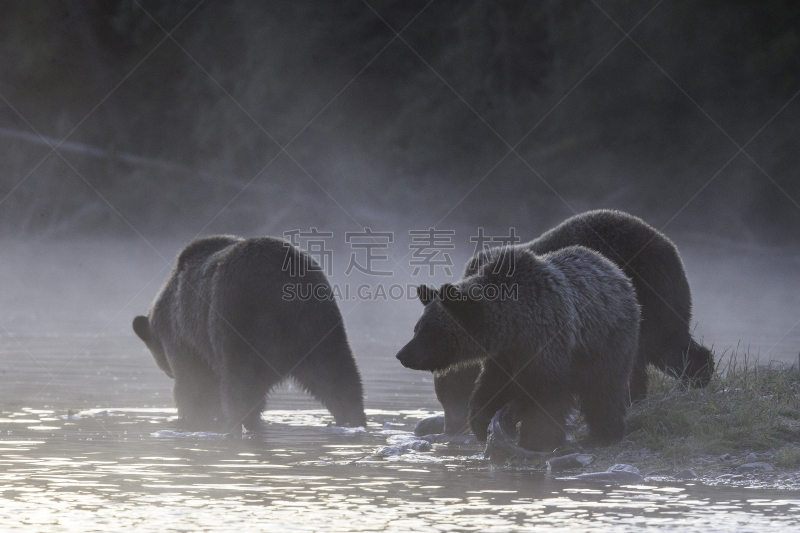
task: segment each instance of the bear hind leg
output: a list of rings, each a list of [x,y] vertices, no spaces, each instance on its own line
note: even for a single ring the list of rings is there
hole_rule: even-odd
[[[241,434],[242,426],[250,432],[259,433],[263,430],[262,426],[261,415],[266,406],[266,395],[273,387],[282,381],[282,376],[271,370],[251,368],[249,370],[241,369],[235,372],[228,370],[223,376],[221,389],[222,405],[227,431],[235,435]]]
[[[591,384],[585,382],[579,393],[581,410],[589,429],[589,436],[582,444],[588,447],[611,445],[621,441],[625,433],[625,418],[629,396],[627,384],[609,383],[609,380],[596,380]]]
[[[647,362],[642,358],[637,358],[632,371],[629,384],[629,403],[632,404],[642,401],[647,398],[648,390]]]
[[[334,338],[317,346],[306,356],[297,363],[290,373],[291,377],[303,388],[326,407],[333,416],[337,425],[352,427],[366,427],[366,417],[363,406],[363,388],[360,375],[348,344],[344,339]]]

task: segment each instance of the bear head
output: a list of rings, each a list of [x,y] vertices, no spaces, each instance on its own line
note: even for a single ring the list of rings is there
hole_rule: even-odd
[[[500,307],[507,305],[508,295],[505,291],[515,285],[514,264],[516,256],[523,254],[532,258],[533,254],[506,248],[491,251],[479,259],[478,272],[453,284],[443,284],[439,290],[424,285],[417,288],[417,294],[425,308],[414,329],[414,337],[398,353],[396,357],[405,367],[418,370],[441,371],[488,357],[507,340],[498,332],[509,330],[507,322],[514,315],[503,313]]]
[[[406,368],[435,371],[444,370],[485,356],[478,341],[474,335],[479,334],[482,321],[483,307],[480,300],[471,298],[469,294],[456,285],[445,284],[439,290],[424,285],[417,288],[418,297],[425,307],[423,313],[414,328],[414,337],[398,353],[396,357]]]
[[[673,355],[668,363],[670,364],[670,373],[685,386],[689,386],[694,388],[707,386],[713,376],[715,368],[713,354],[710,349],[692,340],[687,350],[681,353],[677,356]]]
[[[172,369],[169,363],[160,339],[151,326],[149,319],[145,316],[136,316],[133,321],[133,328],[138,337],[143,341],[153,356],[158,367],[170,377],[174,379]]]

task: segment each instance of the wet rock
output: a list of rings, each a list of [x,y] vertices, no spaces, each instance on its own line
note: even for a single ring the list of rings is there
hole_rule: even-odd
[[[751,453],[746,456],[745,460],[745,464],[754,463],[760,462],[759,461],[757,456],[755,453]]]
[[[674,479],[683,480],[697,479],[698,475],[694,471],[690,469],[686,469],[676,473],[673,477]]]
[[[414,452],[426,452],[431,450],[431,443],[424,440],[411,440],[380,448],[374,454],[386,456],[399,455]]]
[[[641,475],[639,469],[631,465],[625,464],[615,464],[606,471],[609,472],[629,472]]]
[[[568,443],[555,449],[552,453],[553,457],[559,457],[579,453],[583,451],[582,447],[574,443]]]
[[[661,476],[668,476],[672,474],[673,470],[668,468],[666,469],[662,469],[651,471],[646,474],[646,477]]]
[[[477,440],[472,433],[466,433],[468,434],[450,435],[449,438],[448,443],[453,444],[472,444],[477,442]]]
[[[417,437],[410,433],[406,432],[398,432],[387,437],[386,442],[390,445],[397,445],[419,440]]]
[[[444,433],[445,421],[445,416],[433,416],[420,420],[416,425],[414,429],[414,434],[417,436],[422,436],[434,434],[440,434]]]
[[[571,454],[552,458],[547,461],[547,467],[549,472],[554,473],[572,469],[581,468],[587,466],[595,460],[594,455],[573,453]]]
[[[182,438],[197,439],[217,439],[221,438],[228,439],[234,439],[235,435],[229,433],[227,434],[208,432],[184,432],[172,430],[160,430],[150,434],[152,437],[178,439]]]
[[[538,461],[551,455],[550,453],[535,452],[527,450],[517,445],[516,427],[510,417],[502,416],[507,413],[506,406],[497,412],[492,419],[489,426],[486,447],[483,456],[493,464],[501,464],[511,460]]]
[[[728,453],[722,454],[719,458],[720,461],[728,461],[733,459],[733,457]]]
[[[353,427],[343,426],[337,426],[329,426],[325,428],[325,431],[330,433],[348,435],[354,435],[366,433],[366,428],[362,426]]]
[[[418,438],[425,440],[433,444],[438,443],[466,445],[477,442],[475,438],[471,433],[455,435],[442,433],[438,434],[425,435]]]
[[[726,481],[736,481],[744,479],[744,475],[734,474],[724,474],[722,475],[721,475],[716,478],[717,480]]]
[[[616,464],[608,469],[606,472],[597,472],[581,474],[574,476],[560,479],[585,481],[590,482],[614,484],[633,484],[642,483],[644,479],[639,470],[631,465],[623,464]]]
[[[762,462],[753,462],[751,463],[747,463],[739,467],[738,470],[740,472],[747,473],[759,471],[770,472],[774,470],[770,464]]]

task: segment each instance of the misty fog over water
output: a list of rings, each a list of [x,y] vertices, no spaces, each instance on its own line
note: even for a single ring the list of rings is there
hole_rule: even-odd
[[[399,457],[379,466],[358,461],[440,408],[430,373],[403,369],[394,356],[410,338],[423,306],[408,294],[420,283],[437,285],[459,279],[481,232],[498,238],[512,231],[525,243],[577,213],[606,207],[632,213],[666,234],[679,248],[693,293],[693,336],[713,349],[722,368],[731,357],[751,363],[797,365],[800,354],[800,97],[800,7],[790,2],[589,1],[497,3],[396,2],[117,0],[51,3],[7,2],[0,6],[0,348],[0,482],[3,486],[0,529],[66,530],[76,526],[56,517],[61,504],[83,530],[151,526],[163,510],[178,529],[197,505],[230,503],[230,524],[201,512],[193,527],[234,528],[251,520],[351,530],[360,506],[367,515],[360,530],[446,527],[520,529],[541,512],[547,526],[588,529],[607,519],[626,530],[644,525],[703,530],[758,529],[775,520],[789,526],[798,504],[795,492],[766,492],[767,511],[745,502],[758,492],[682,485],[675,494],[648,486],[635,493],[575,491],[532,474],[490,469],[481,460],[482,447],[436,448],[431,456]],[[175,434],[172,384],[131,329],[132,317],[146,312],[183,247],[198,235],[284,236],[313,230],[326,233],[329,272],[364,384],[369,426],[364,434],[331,433],[327,411],[289,382],[270,395],[265,416],[273,435],[264,444]],[[433,273],[415,261],[414,232],[435,230],[446,234]],[[347,269],[366,252],[353,243],[366,229],[384,236],[372,274]],[[374,481],[404,485],[382,500],[360,486]],[[221,475],[208,457],[244,466]],[[103,508],[114,503],[122,509],[115,523]],[[604,497],[628,503],[603,508]]]

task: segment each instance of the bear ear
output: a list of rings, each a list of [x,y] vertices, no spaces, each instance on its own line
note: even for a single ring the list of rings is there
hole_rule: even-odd
[[[464,291],[452,284],[447,283],[441,286],[439,293],[443,306],[452,313],[457,316],[463,316],[471,310],[475,309],[477,302],[471,298],[468,292]]]
[[[136,316],[133,321],[133,329],[139,338],[146,343],[148,342],[151,336],[149,321],[147,317],[143,316]]]
[[[435,288],[425,285],[421,285],[417,287],[417,296],[424,306],[426,306],[434,300],[438,296],[438,292]]]

